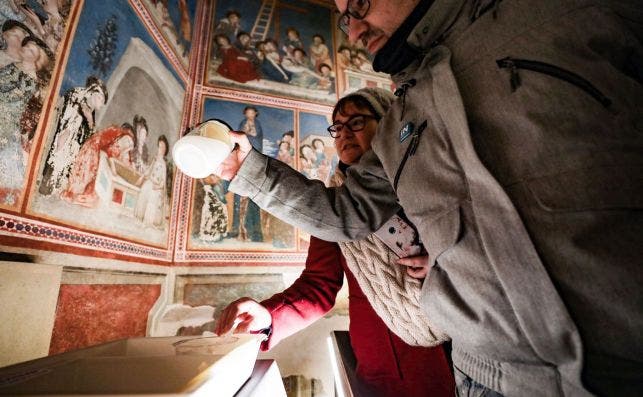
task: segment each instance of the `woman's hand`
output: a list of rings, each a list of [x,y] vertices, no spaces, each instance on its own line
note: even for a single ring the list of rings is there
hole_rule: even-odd
[[[250,298],[244,297],[233,302],[226,307],[221,314],[213,331],[218,335],[224,335],[232,330],[235,333],[257,332],[267,328],[272,324],[272,320],[270,312],[261,304]]]
[[[246,135],[242,133],[231,131],[230,135],[232,143],[237,145],[236,147],[231,153],[217,168],[214,173],[216,176],[229,181],[233,179],[242,165],[252,148],[252,146]]]
[[[401,258],[397,260],[397,264],[404,266],[407,266],[407,274],[412,277],[418,279],[423,280],[427,275],[429,271],[429,258],[428,254],[423,256],[417,256],[411,257]]]

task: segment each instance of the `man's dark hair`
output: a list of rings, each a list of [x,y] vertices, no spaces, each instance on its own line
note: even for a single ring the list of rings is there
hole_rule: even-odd
[[[294,131],[292,130],[288,130],[290,131],[287,131],[282,134],[282,138],[286,136],[289,136],[294,138]]]
[[[239,39],[240,39],[241,36],[246,36],[250,37],[250,34],[249,33],[244,31],[239,31],[241,32],[237,33],[236,38]]]
[[[226,18],[228,18],[233,15],[236,15],[240,20],[241,16],[240,13],[238,11],[234,10],[228,10],[226,13]]]
[[[311,37],[314,39],[316,37],[320,38],[322,43],[326,44],[325,43],[325,40],[323,36],[319,34],[315,34]]]

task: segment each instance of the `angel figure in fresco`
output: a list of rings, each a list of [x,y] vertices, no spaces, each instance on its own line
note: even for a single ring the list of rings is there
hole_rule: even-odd
[[[161,135],[158,139],[158,146],[156,155],[149,167],[136,185],[141,185],[141,188],[135,209],[135,216],[146,225],[162,228],[164,224],[166,199],[167,175],[166,157],[169,149],[169,144],[165,135]]]
[[[91,208],[95,208],[99,203],[99,198],[95,190],[95,186],[99,165],[101,151],[106,153],[113,175],[117,174],[114,162],[118,160],[127,167],[131,167],[130,154],[134,147],[135,134],[132,127],[128,122],[120,126],[111,126],[92,135],[81,147],[71,169],[68,186],[61,194],[61,198],[71,203]]]
[[[52,144],[46,158],[41,182],[38,191],[43,195],[49,195],[55,192],[60,192],[65,188],[71,167],[75,160],[81,147],[94,131],[95,125],[95,112],[106,104],[108,97],[107,88],[101,80],[94,76],[89,76],[86,81],[85,87],[76,87],[66,92],[64,96],[60,107]]]
[[[49,68],[53,60],[53,55],[44,42],[37,38],[28,36],[23,39],[21,49],[19,53],[20,61],[10,63],[0,69],[0,199],[5,204],[15,204],[16,194],[23,186],[26,170],[27,154],[24,143],[22,119],[28,103],[34,98],[39,98],[41,91],[49,80]]]
[[[199,238],[204,241],[212,242],[216,242],[220,241],[227,236],[228,213],[226,205],[226,201],[223,187],[218,177],[212,175],[202,180],[204,192],[204,199],[202,207],[199,231]]]

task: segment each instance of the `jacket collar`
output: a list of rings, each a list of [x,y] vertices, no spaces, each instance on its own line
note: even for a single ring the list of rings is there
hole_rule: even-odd
[[[428,52],[429,49],[441,43],[445,35],[454,24],[458,16],[462,13],[468,0],[435,0],[429,9],[411,32],[407,39],[407,43],[412,47],[424,53]],[[400,72],[390,77],[397,83],[408,79],[409,75],[419,66],[419,61],[416,61]]]

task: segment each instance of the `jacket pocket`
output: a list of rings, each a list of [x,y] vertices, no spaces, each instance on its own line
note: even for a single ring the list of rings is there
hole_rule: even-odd
[[[460,206],[455,206],[433,219],[428,221],[423,229],[424,235],[428,236],[428,241],[423,241],[429,255],[430,261],[430,266],[433,266],[439,260],[439,256],[457,243],[461,234],[461,227]]]
[[[518,70],[525,70],[537,73],[545,74],[564,81],[579,88],[591,96],[603,106],[607,108],[611,105],[612,101],[599,90],[590,82],[581,76],[575,73],[554,65],[538,61],[529,60],[507,57],[496,61],[499,68],[510,70],[510,81],[512,92],[516,91],[521,85],[521,78]]]
[[[538,206],[542,209],[549,212],[565,212],[598,210],[635,209],[643,208],[643,166],[603,166],[571,171],[530,180],[526,182],[527,188]]]
[[[427,128],[428,122],[426,119],[411,135],[411,140],[404,154],[394,177],[393,185],[393,189],[397,192],[397,188],[400,176],[409,158],[414,155],[417,149],[422,132]]]

